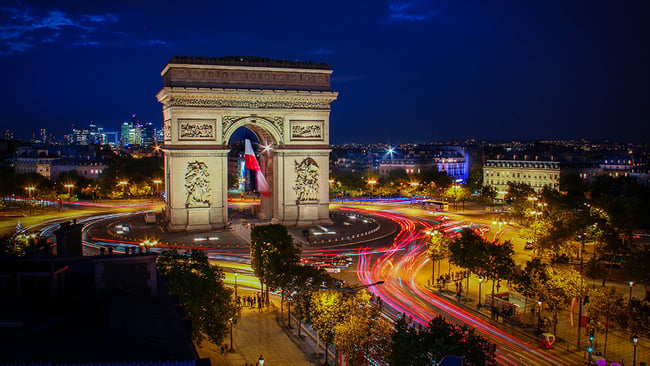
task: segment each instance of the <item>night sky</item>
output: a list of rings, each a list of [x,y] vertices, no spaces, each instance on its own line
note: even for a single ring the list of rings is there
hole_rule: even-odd
[[[77,1],[15,2],[7,1],[0,6],[1,134],[7,129],[14,129],[17,137],[26,138],[44,126],[59,139],[74,125],[87,126],[91,120],[113,131],[134,112],[140,120],[161,123],[162,111],[154,95],[163,87],[160,72],[172,56],[253,56],[328,63],[333,70],[332,87],[340,96],[333,104],[330,124],[331,144],[357,142],[416,143],[454,139],[562,139],[581,138],[638,141],[650,141],[650,0],[574,1],[568,0],[456,1],[220,1]]]

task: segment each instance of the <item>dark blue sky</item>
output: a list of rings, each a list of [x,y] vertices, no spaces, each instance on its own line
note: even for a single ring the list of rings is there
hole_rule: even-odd
[[[395,143],[441,141],[452,139],[547,139],[582,138],[649,141],[650,132],[650,0],[575,1],[531,0],[498,1],[222,1],[82,1],[10,2],[0,6],[1,130],[12,129],[22,138],[45,126],[60,138],[73,124],[84,126],[92,120],[113,131],[134,112],[141,119],[160,123],[163,114],[155,96],[163,84],[159,73],[173,55],[212,57],[242,55],[329,63],[333,70],[332,85],[340,98],[332,104],[331,143],[378,142]]]

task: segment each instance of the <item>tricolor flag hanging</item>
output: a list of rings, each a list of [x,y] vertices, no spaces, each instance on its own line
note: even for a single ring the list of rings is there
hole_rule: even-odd
[[[270,196],[271,191],[269,186],[261,170],[257,160],[254,153],[250,140],[246,139],[245,142],[245,169],[251,170],[255,175],[257,187],[258,192],[266,197]]]

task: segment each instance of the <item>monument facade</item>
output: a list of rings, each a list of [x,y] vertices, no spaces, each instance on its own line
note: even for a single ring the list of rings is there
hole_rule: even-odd
[[[309,225],[329,221],[329,125],[330,105],[339,94],[330,90],[330,76],[332,72],[328,65],[308,62],[294,62],[251,57],[196,58],[173,57],[161,73],[164,81],[163,89],[157,94],[157,100],[163,104],[166,208],[169,229],[194,231],[223,228],[228,222],[227,177],[229,139],[236,130],[244,126],[257,135],[259,141],[272,147],[260,155],[260,166],[272,190],[268,197],[262,196],[260,216],[285,225]]]

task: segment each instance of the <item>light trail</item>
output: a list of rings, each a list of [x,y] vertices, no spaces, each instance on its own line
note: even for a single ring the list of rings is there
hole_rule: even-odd
[[[393,220],[400,229],[391,247],[375,250],[383,254],[371,253],[366,246],[358,250],[359,259],[357,269],[357,276],[362,283],[367,285],[380,280],[385,281],[382,287],[370,287],[369,290],[381,298],[395,310],[408,316],[418,323],[427,326],[430,320],[437,315],[443,315],[449,320],[472,327],[480,334],[498,345],[497,360],[500,364],[515,365],[543,364],[548,365],[561,365],[568,364],[549,353],[542,352],[527,342],[508,333],[430,290],[416,281],[415,277],[429,261],[426,255],[428,236],[424,232],[431,229],[439,229],[443,226],[426,220],[382,211],[372,213]],[[460,225],[464,226],[468,224],[456,222],[453,226]],[[422,229],[416,229],[416,225]]]

